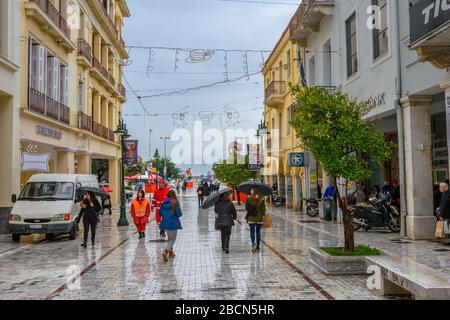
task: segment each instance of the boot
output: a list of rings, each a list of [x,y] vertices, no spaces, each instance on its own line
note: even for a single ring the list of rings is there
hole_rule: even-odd
[[[169,258],[169,252],[168,250],[164,250],[162,254],[163,258],[165,262],[168,262]]]
[[[142,232],[139,232],[139,240],[142,239]]]
[[[252,247],[252,252],[255,253],[256,253],[257,248],[256,244],[253,244]]]
[[[142,232],[142,237],[145,238],[146,237],[145,232]]]
[[[169,252],[169,258],[173,258],[172,259],[176,257],[176,254],[172,251],[173,252]]]
[[[95,244],[95,240],[92,240],[92,245],[94,248]]]
[[[87,248],[87,243],[85,242],[84,241],[81,245],[82,247]]]

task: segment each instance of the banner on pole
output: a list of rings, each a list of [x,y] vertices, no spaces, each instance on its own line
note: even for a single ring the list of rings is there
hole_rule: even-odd
[[[261,168],[260,149],[260,145],[258,144],[248,144],[247,147],[248,154],[249,160],[249,171],[252,171],[259,172]]]
[[[125,140],[124,143],[123,158],[124,164],[128,166],[132,166],[137,165],[138,161],[138,140]]]

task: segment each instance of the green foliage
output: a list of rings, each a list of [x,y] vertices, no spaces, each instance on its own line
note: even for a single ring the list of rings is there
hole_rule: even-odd
[[[249,161],[248,160],[248,156],[243,157],[237,156],[234,161],[227,160],[229,161],[224,160],[214,164],[213,169],[214,174],[217,179],[227,184],[229,184],[234,188],[235,188],[242,183],[252,179],[257,179],[257,173],[248,170]]]
[[[290,88],[297,101],[297,106],[293,111],[291,126],[296,130],[298,138],[303,142],[306,149],[313,153],[316,159],[320,162],[327,173],[336,178],[344,178],[351,181],[361,181],[370,177],[372,173],[367,159],[369,158],[376,162],[380,162],[390,158],[392,151],[393,145],[385,140],[384,135],[380,132],[370,123],[361,119],[367,111],[366,104],[351,100],[344,93],[330,93],[326,88],[309,88],[297,86]]]
[[[166,158],[167,174],[167,178],[172,179],[177,179],[179,178],[181,174],[181,170],[178,168],[174,162],[172,162],[170,158]],[[150,161],[153,163],[153,167],[157,169],[160,175],[163,175],[164,171],[164,158],[156,158]]]
[[[363,245],[358,245],[355,249],[354,251],[346,251],[345,248],[327,247],[319,248],[323,251],[327,253],[332,256],[377,256],[381,255],[381,253],[378,249]]]
[[[145,163],[142,158],[143,157],[138,156],[138,160],[136,165],[132,166],[125,166],[124,170],[125,172],[125,176],[132,176],[143,172],[144,170],[145,172]]]
[[[109,164],[108,160],[102,159],[93,159],[92,162],[92,172],[96,174],[97,175],[97,179],[99,183],[102,182],[102,179],[104,175],[108,172],[109,168]]]

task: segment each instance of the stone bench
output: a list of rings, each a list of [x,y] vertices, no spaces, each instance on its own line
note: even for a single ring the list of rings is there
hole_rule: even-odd
[[[416,300],[450,300],[450,275],[406,258],[390,256],[378,256],[376,257],[366,257],[367,266],[378,266],[380,272],[375,272],[375,277],[379,286],[378,290],[380,294],[385,296],[390,295],[395,295],[412,294]]]

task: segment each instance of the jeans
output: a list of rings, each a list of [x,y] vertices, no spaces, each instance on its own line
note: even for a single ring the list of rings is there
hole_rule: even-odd
[[[173,247],[175,243],[177,236],[177,234],[178,230],[166,230],[168,238],[167,247],[167,251],[172,252],[173,252]]]
[[[96,230],[97,224],[95,223],[83,223],[84,229],[84,242],[86,243],[88,239],[89,229],[90,227],[91,231],[91,239],[93,243],[95,240]]]
[[[253,223],[251,224],[250,225],[250,233],[252,244],[256,244],[258,248],[260,247],[261,237],[261,229],[262,225],[260,224]]]
[[[204,197],[203,196],[199,197],[201,196],[198,197],[199,207],[203,205],[204,199]]]
[[[229,249],[230,238],[231,236],[232,226],[228,226],[226,227],[220,227],[221,236],[222,246],[223,249]]]

